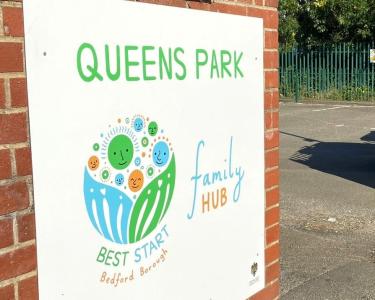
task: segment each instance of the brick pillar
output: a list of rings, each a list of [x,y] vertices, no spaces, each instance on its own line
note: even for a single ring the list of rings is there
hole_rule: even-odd
[[[0,1],[0,300],[32,300],[38,299],[34,209],[32,193],[32,180],[28,118],[24,49],[22,0]],[[264,18],[264,65],[265,87],[264,103],[265,115],[265,156],[266,160],[265,181],[266,204],[265,211],[265,221],[266,249],[265,253],[266,269],[266,288],[249,299],[279,299],[279,276],[280,272],[279,257],[279,117],[278,104],[279,100],[278,85],[278,0],[242,0],[230,1],[216,0],[212,4],[180,0],[147,0],[143,2],[181,7]]]
[[[32,191],[32,179],[28,116],[24,52],[24,33],[23,22],[22,1],[0,1],[0,146],[0,299],[6,300],[15,299],[37,299],[37,284],[35,232],[35,224]]]

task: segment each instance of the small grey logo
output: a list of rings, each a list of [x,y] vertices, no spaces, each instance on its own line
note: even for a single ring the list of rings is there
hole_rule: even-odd
[[[251,267],[251,272],[254,277],[255,277],[256,274],[258,269],[258,265],[255,261]]]

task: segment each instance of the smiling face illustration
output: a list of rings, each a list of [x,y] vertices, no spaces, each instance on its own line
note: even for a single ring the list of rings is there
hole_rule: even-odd
[[[151,136],[155,136],[157,134],[158,130],[158,126],[156,122],[154,121],[152,121],[148,126],[148,132]]]
[[[91,171],[92,170],[96,170],[99,166],[99,160],[97,156],[91,156],[88,161],[88,165]]]
[[[124,176],[121,174],[117,174],[115,178],[115,181],[116,185],[120,186],[121,185],[124,183]]]
[[[133,144],[130,139],[130,138],[124,135],[116,135],[111,141],[108,147],[108,159],[112,167],[118,170],[122,170],[126,168],[131,162],[133,157],[134,149]]]
[[[134,121],[134,128],[136,132],[140,132],[143,129],[144,123],[142,119],[138,117],[138,119],[137,117]]]
[[[144,181],[144,177],[142,172],[140,170],[136,169],[130,173],[128,181],[128,185],[129,187],[132,192],[136,192],[140,190],[143,186]]]
[[[168,145],[163,141],[157,142],[153,149],[153,162],[154,162],[156,166],[162,167],[163,166],[168,162],[169,156],[169,149]]]

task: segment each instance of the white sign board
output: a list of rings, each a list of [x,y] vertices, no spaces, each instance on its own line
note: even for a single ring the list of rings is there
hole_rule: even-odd
[[[110,1],[87,0],[63,1],[24,0],[26,52],[38,252],[39,299],[245,299],[264,287],[264,211],[265,205],[264,176],[263,38],[262,19],[227,15],[114,0]]]

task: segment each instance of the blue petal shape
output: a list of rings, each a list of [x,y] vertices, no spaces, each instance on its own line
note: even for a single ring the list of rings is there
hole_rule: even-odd
[[[128,225],[130,212],[133,206],[133,203],[127,195],[114,187],[98,182],[91,177],[86,167],[85,169],[84,176],[84,193],[86,208],[91,222],[97,231],[107,239],[118,244],[128,244]],[[104,206],[104,202],[108,202],[108,214],[105,213]],[[120,227],[119,229],[118,222],[119,217],[120,219]],[[122,206],[121,216],[118,215]]]

